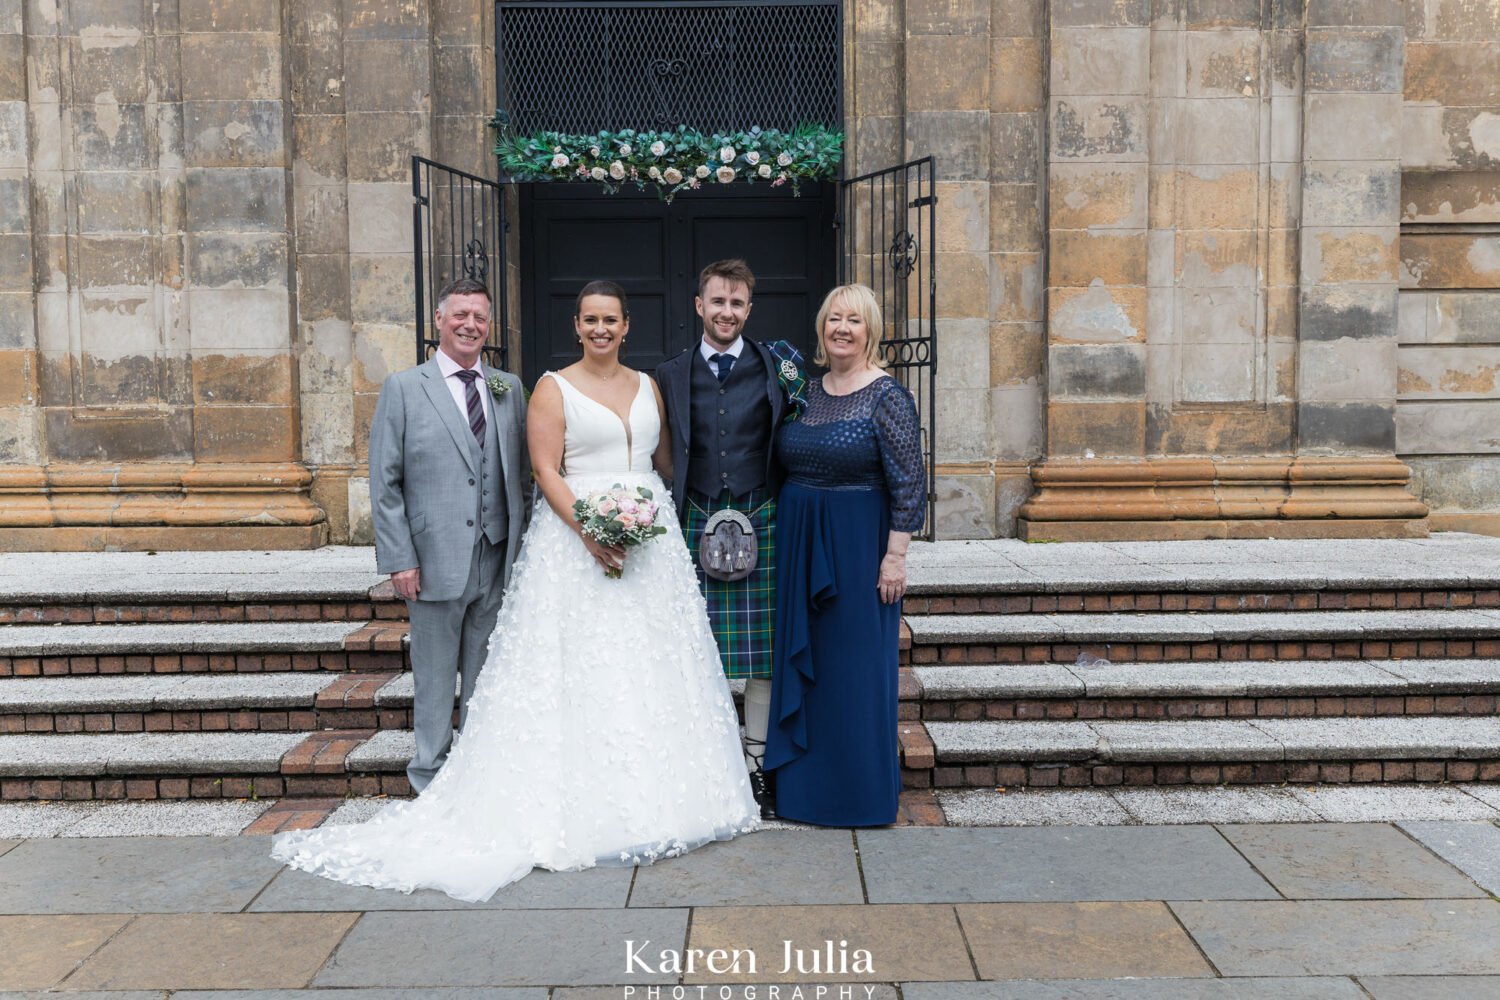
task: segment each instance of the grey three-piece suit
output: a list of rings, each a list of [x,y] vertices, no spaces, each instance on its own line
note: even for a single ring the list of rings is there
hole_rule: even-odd
[[[460,726],[484,660],[506,583],[529,513],[531,476],[525,441],[525,397],[518,377],[483,365],[477,388],[491,399],[482,446],[458,410],[436,359],[387,377],[382,387],[370,434],[369,468],[378,573],[420,569],[418,599],[408,602],[415,691],[413,714],[417,751],[407,770],[414,790],[421,791],[441,767],[449,751],[455,680],[460,681]],[[497,398],[484,383],[498,375],[510,388]]]

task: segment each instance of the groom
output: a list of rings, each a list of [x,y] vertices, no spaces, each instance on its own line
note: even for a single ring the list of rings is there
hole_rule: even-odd
[[[755,796],[765,818],[774,815],[772,775],[761,770],[770,706],[775,573],[774,566],[775,496],[782,478],[773,453],[775,429],[795,406],[783,381],[800,375],[800,358],[786,342],[763,344],[741,336],[751,310],[755,277],[743,259],[712,262],[701,271],[695,307],[702,324],[701,341],[660,365],[657,372],[674,444],[672,492],[698,574],[727,678],[745,678],[746,759]]]
[[[415,692],[413,713],[417,752],[406,770],[414,792],[425,788],[445,761],[451,744],[455,681],[460,681],[460,729],[486,655],[504,588],[525,524],[531,480],[525,442],[525,396],[516,376],[482,365],[481,354],[489,333],[492,300],[484,283],[463,277],[442,288],[437,297],[434,321],[440,347],[427,362],[385,379],[370,430],[369,467],[378,572],[389,573],[397,595],[407,602]]]

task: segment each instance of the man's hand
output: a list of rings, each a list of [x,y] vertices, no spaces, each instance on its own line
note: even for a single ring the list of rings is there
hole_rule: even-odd
[[[420,568],[414,568],[397,572],[391,575],[391,581],[397,596],[404,600],[416,600],[420,587]]]

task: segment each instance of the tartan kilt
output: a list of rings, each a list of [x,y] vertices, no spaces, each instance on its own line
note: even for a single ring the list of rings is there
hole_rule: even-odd
[[[774,632],[775,554],[774,534],[776,502],[767,490],[757,489],[738,501],[723,499],[705,502],[701,494],[688,494],[683,529],[704,597],[726,676],[731,679],[770,679],[772,672],[772,645]],[[757,567],[747,578],[731,582],[708,578],[699,561],[702,532],[712,514],[727,507],[744,513],[756,531],[758,543]]]

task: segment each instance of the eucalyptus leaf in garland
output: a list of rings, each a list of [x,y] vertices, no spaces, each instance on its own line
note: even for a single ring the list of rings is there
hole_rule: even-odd
[[[754,127],[748,130],[706,134],[683,126],[665,131],[605,130],[592,135],[541,132],[527,136],[511,134],[498,114],[489,124],[499,131],[495,148],[503,172],[515,181],[593,181],[613,194],[629,182],[641,189],[652,188],[669,204],[678,192],[711,184],[750,183],[789,184],[797,196],[802,182],[835,179],[843,154],[844,132],[824,126],[802,125],[790,132]]]

